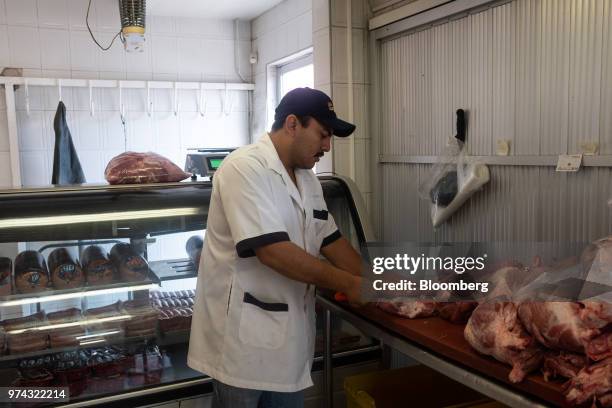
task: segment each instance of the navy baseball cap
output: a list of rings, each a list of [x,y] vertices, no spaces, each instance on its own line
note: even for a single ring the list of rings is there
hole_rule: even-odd
[[[275,111],[275,122],[283,122],[289,114],[293,114],[299,116],[310,116],[314,118],[324,126],[331,129],[333,134],[340,137],[346,137],[354,132],[356,126],[338,118],[334,110],[333,102],[324,92],[306,87],[307,88],[297,88],[288,92],[281,100]]]

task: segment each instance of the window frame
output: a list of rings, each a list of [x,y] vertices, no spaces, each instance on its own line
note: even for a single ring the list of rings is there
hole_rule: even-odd
[[[313,47],[309,47],[300,51],[275,61],[268,63],[266,67],[266,113],[265,126],[266,130],[270,129],[273,123],[275,109],[280,101],[280,72],[285,73],[312,63],[314,72],[314,64]]]
[[[275,88],[276,92],[276,104],[278,104],[282,97],[281,92],[282,76],[290,72],[304,67],[310,65],[314,65],[313,58],[313,54],[311,53],[301,56],[299,56],[293,60],[284,64],[276,66],[276,84]]]

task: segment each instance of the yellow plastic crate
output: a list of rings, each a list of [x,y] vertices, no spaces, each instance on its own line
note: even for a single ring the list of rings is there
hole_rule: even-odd
[[[347,377],[344,382],[344,388],[346,396],[347,408],[400,408],[407,407],[430,408],[502,408],[503,404],[495,405],[486,405],[497,403],[477,392],[437,372],[421,365],[397,369],[380,371]]]

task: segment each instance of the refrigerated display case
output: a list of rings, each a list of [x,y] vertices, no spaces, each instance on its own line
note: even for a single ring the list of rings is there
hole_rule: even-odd
[[[210,181],[163,184],[7,190],[0,193],[0,386],[41,386],[68,387],[73,406],[118,403],[131,398],[130,406],[144,405],[144,396],[150,403],[152,395],[175,392],[158,400],[179,398],[182,390],[207,384],[211,379],[185,365],[200,250],[205,237],[207,216],[212,187]],[[346,182],[337,177],[321,177],[325,197],[342,233],[357,247],[364,242],[368,222],[361,223]],[[376,352],[378,344],[345,322],[339,321],[333,327],[333,352],[341,357]],[[323,353],[323,325],[319,324],[318,355]]]

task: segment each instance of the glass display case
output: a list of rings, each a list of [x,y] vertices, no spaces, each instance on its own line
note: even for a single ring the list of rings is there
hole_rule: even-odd
[[[173,385],[173,389],[206,376],[187,367],[186,361],[198,266],[205,233],[211,190],[210,181],[147,185],[103,186],[0,191],[0,386],[68,387],[71,403],[111,397],[116,400],[145,388],[150,394]],[[343,234],[357,247],[366,238],[349,189],[341,179],[334,177],[321,177],[329,208]],[[357,351],[374,344],[346,323],[338,322],[334,328],[334,351]],[[323,342],[319,339],[316,353],[322,353]]]

